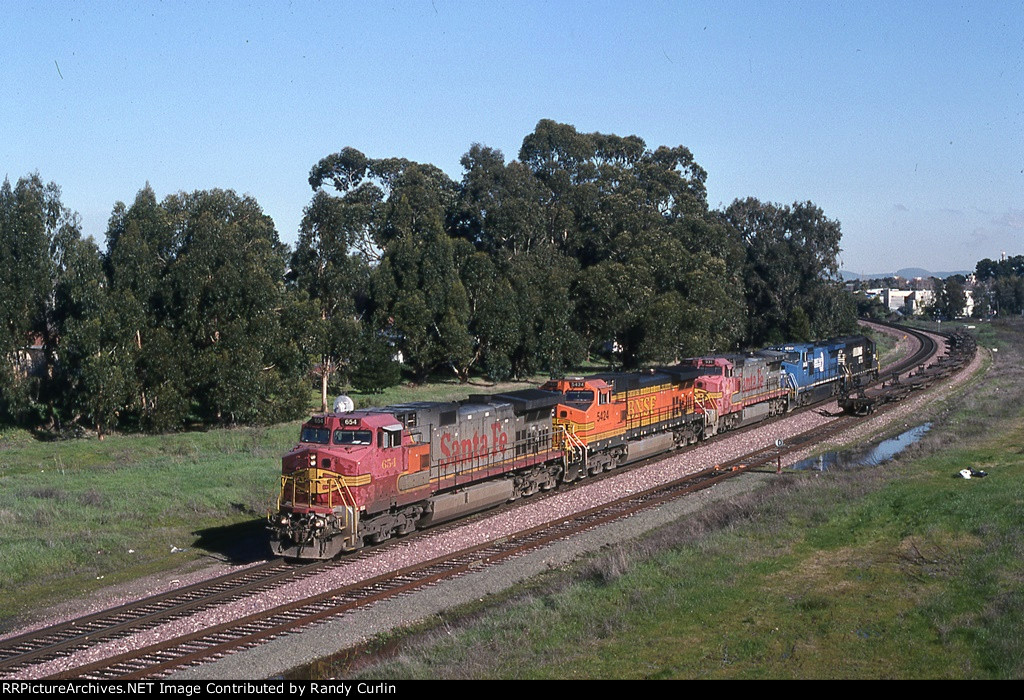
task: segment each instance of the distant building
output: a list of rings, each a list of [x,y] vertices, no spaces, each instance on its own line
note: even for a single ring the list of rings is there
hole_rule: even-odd
[[[31,376],[41,376],[44,372],[46,367],[44,341],[40,334],[32,334],[27,345],[15,351],[9,356],[15,376],[19,379],[26,379]]]
[[[886,288],[880,290],[879,296],[882,302],[890,311],[897,312],[897,311],[904,312],[908,297],[912,296],[915,292],[909,290],[891,289]]]
[[[886,307],[889,311],[901,313],[905,315],[921,315],[929,307],[934,306],[936,300],[935,291],[931,289],[903,290],[882,288],[873,290],[866,290],[866,297],[871,298],[878,298]],[[975,303],[973,291],[968,289],[965,293],[965,305],[958,317],[969,317],[973,315]]]
[[[925,308],[934,304],[935,300],[935,291],[928,289],[920,289],[912,292],[905,297],[903,312],[908,315],[919,315],[923,313]]]

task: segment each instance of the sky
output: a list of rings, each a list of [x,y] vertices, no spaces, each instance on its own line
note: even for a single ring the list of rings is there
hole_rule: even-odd
[[[303,211],[312,198],[307,175],[318,160],[351,145],[371,158],[398,157],[433,164],[460,181],[460,159],[474,142],[500,149],[510,161],[541,118],[572,124],[578,131],[640,136],[649,147],[686,145],[707,173],[708,202],[715,209],[745,197],[784,204],[811,201],[843,226],[841,268],[870,275],[912,266],[937,271],[973,270],[978,259],[1024,254],[1024,1],[912,2],[772,2],[425,0],[382,2],[33,2],[4,3],[0,28],[0,174],[12,182],[33,172],[61,187],[63,204],[80,214],[83,232],[103,246],[107,222],[116,201],[131,202],[148,181],[160,199],[175,192],[219,188],[253,196],[273,219],[282,240],[294,245]]]

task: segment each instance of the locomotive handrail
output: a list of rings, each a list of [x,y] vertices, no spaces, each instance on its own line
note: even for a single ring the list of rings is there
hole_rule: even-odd
[[[586,444],[575,434],[575,430],[569,425],[562,425],[563,435],[563,442],[571,448],[571,452],[575,455],[579,455],[582,459],[584,466],[586,466],[588,459],[588,450]],[[568,465],[568,454],[570,450],[565,449],[567,465]]]
[[[675,405],[663,407],[655,411],[643,412],[627,418],[625,424],[626,431],[641,427],[654,425],[677,418],[683,417],[692,413],[695,403],[692,398],[687,397],[685,402]]]
[[[301,505],[308,507],[324,504],[316,504],[314,500],[315,494],[327,492],[327,507],[333,510],[334,506],[334,495],[336,491],[341,501],[340,505],[355,507],[355,499],[344,477],[315,477],[310,479],[307,475],[304,481],[307,486],[305,493],[306,499],[304,503],[300,502],[298,498],[299,490],[295,487],[299,484],[298,475],[293,473],[281,476],[281,489],[278,499],[278,508],[280,509],[288,486],[291,481],[292,506]],[[344,500],[347,492],[349,501]],[[326,490],[321,490],[326,483]]]

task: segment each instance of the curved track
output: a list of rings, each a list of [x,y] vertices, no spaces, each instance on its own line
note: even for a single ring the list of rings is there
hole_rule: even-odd
[[[841,415],[823,425],[786,440],[785,448],[761,448],[711,469],[565,517],[392,572],[326,590],[313,596],[281,605],[223,624],[215,625],[98,660],[79,663],[73,657],[98,643],[128,638],[133,635],[251,595],[259,595],[309,576],[320,574],[335,562],[318,562],[297,567],[275,560],[195,585],[12,638],[0,642],[0,677],[16,677],[23,672],[58,678],[132,678],[162,676],[177,668],[198,664],[367,605],[487,566],[574,534],[658,505],[755,467],[771,467],[782,454],[804,448],[848,428],[857,418]],[[919,347],[910,357],[886,369],[886,376],[899,377],[919,371],[940,350],[932,335],[900,327],[918,339]],[[385,549],[386,544],[343,559],[340,564],[347,564]],[[431,528],[435,533],[445,528]]]

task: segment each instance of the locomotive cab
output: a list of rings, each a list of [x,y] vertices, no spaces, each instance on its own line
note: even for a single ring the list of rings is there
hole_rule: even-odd
[[[561,396],[555,409],[554,424],[564,429],[566,439],[572,447],[578,451],[587,446],[594,447],[599,438],[614,429],[616,421],[624,406],[612,400],[612,386],[602,379],[592,377],[582,378],[553,379],[544,384],[540,389],[557,393]]]
[[[362,545],[359,524],[367,509],[380,509],[394,505],[392,485],[399,474],[416,471],[422,462],[421,450],[394,416],[382,413],[354,412],[313,416],[302,426],[299,443],[282,460],[281,488],[277,514],[271,517],[271,547],[275,554],[299,558],[329,558],[341,551],[354,549]]]

